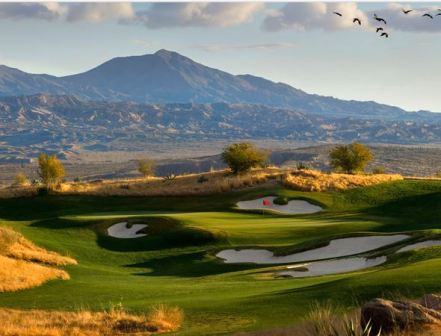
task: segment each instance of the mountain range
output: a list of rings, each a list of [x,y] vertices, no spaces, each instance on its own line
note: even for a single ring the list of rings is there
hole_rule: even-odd
[[[273,82],[262,78],[250,75],[235,75],[205,66],[175,52],[162,49],[153,54],[114,58],[86,72],[62,77],[32,74],[4,66],[0,66],[0,96],[20,96],[40,94],[53,95],[71,95],[84,100],[115,101],[131,101],[139,103],[183,103],[210,104],[219,102],[257,104],[328,116],[351,116],[359,118],[381,117],[391,119],[401,119],[406,117],[406,111],[397,107],[371,102],[349,101],[307,93],[286,84]],[[415,113],[415,118],[428,117],[426,112]]]
[[[146,144],[193,141],[252,139],[270,139],[328,143],[358,141],[373,143],[415,144],[441,142],[441,114],[423,111],[408,112],[397,107],[371,102],[348,101],[306,93],[288,85],[249,75],[234,75],[199,64],[175,52],[162,50],[150,55],[115,58],[86,72],[65,77],[31,74],[0,65],[0,162],[27,159],[43,151],[58,153],[80,149],[99,151],[121,150],[126,151],[145,150]]]

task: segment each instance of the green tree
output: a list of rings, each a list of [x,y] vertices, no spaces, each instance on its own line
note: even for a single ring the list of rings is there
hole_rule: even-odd
[[[365,145],[358,143],[353,143],[348,145],[340,145],[331,150],[330,155],[331,162],[330,160],[331,167],[337,170],[341,170],[347,173],[351,173],[362,172],[365,168],[368,163],[373,159],[373,155],[369,149]]]
[[[153,176],[155,171],[155,167],[156,167],[154,160],[148,159],[143,159],[138,161],[138,170],[145,178],[149,176]]]
[[[229,146],[223,151],[222,156],[223,161],[227,164],[234,174],[245,172],[251,169],[251,168],[264,165],[267,159],[267,155],[263,152],[257,149],[253,144],[249,143],[237,143]]]
[[[57,159],[56,155],[50,155],[43,153],[39,155],[38,161],[39,165],[39,170],[38,172],[41,179],[48,189],[54,189],[60,183],[62,179],[65,175],[65,171],[64,167],[61,162]]]

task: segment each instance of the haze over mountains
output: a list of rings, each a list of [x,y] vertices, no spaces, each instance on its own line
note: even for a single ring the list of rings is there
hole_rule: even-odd
[[[151,55],[115,58],[84,73],[64,77],[30,74],[0,65],[0,162],[33,157],[43,150],[57,153],[82,148],[107,151],[118,150],[128,151],[145,149],[146,144],[171,141],[201,140],[272,139],[328,143],[356,141],[375,143],[441,143],[441,114],[428,112],[408,112],[396,107],[370,102],[348,101],[306,93],[290,86],[250,75],[234,75],[199,64],[175,52],[161,50]]]

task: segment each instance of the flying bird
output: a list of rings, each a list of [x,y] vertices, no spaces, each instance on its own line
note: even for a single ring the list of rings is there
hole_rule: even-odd
[[[386,20],[377,16],[378,15],[374,14],[375,21],[376,20],[380,22],[384,22],[382,23],[387,24]]]
[[[441,12],[435,15],[436,16],[441,16]]]
[[[383,28],[382,27],[378,27],[376,30],[376,33],[380,32],[378,31],[383,31]]]
[[[353,23],[357,23],[356,22],[360,25],[361,25],[361,20],[357,18],[354,18],[353,21]]]
[[[339,16],[342,17],[342,14],[338,12],[333,12],[334,14]]]
[[[427,17],[431,19],[433,19],[433,16],[427,13],[421,16],[426,17]]]
[[[387,38],[389,37],[388,33],[384,32],[381,34],[381,37],[383,37],[383,36]]]
[[[408,14],[414,10],[408,9],[410,10],[404,10],[403,8],[402,12],[403,10],[403,13],[407,15]]]

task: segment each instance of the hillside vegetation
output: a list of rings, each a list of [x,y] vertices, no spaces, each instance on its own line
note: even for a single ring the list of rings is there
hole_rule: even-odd
[[[122,309],[117,307],[109,311],[95,312],[83,310],[78,312],[34,310],[25,311],[10,309],[0,309],[0,319],[2,323],[0,330],[0,336],[103,336],[126,335],[140,335],[145,336],[160,333],[173,331],[179,328],[183,320],[183,313],[179,308],[173,307],[159,306],[153,308],[151,312],[147,314],[131,314]]]
[[[15,291],[40,285],[44,282],[55,279],[69,280],[69,275],[66,271],[53,267],[56,266],[62,266],[76,264],[78,263],[73,258],[62,256],[54,252],[48,251],[35,245],[20,234],[9,228],[0,227],[0,292],[11,291]]]

